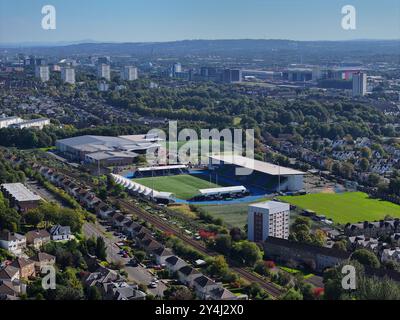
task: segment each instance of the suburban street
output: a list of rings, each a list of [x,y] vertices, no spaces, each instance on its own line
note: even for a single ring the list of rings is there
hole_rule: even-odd
[[[135,282],[139,284],[144,284],[148,285],[153,280],[154,276],[149,270],[140,265],[134,267],[127,265],[130,259],[129,258],[125,259],[119,254],[120,248],[115,244],[120,241],[120,240],[111,233],[106,231],[104,227],[96,222],[96,224],[90,223],[85,223],[83,227],[83,231],[85,236],[90,237],[99,237],[99,236],[103,238],[107,247],[107,257],[109,262],[113,262],[115,263],[119,262],[124,265],[124,269],[128,275],[128,279]],[[155,296],[163,296],[163,292],[168,288],[166,286],[161,280],[158,284],[157,288],[148,288],[148,292]]]

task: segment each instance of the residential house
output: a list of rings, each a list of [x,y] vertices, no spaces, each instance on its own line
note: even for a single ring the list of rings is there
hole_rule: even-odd
[[[344,232],[346,236],[354,236],[363,235],[367,237],[372,237],[377,238],[381,236],[389,236],[395,233],[400,232],[400,219],[395,219],[393,220],[383,220],[374,222],[370,222],[366,221],[361,223],[347,224],[345,227]]]
[[[185,261],[178,257],[174,255],[165,259],[165,262],[166,268],[171,274],[178,271],[178,270],[187,265],[187,264]]]
[[[0,270],[0,280],[7,280],[13,282],[20,279],[20,274],[19,269],[11,265],[9,265],[4,268]]]
[[[209,278],[204,275],[201,275],[196,278],[195,278],[193,282],[193,286],[196,292],[196,295],[201,299],[210,299],[210,295],[213,290],[222,288],[221,287],[221,285],[215,282]]]
[[[29,259],[23,258],[18,258],[12,262],[11,266],[15,267],[15,268],[19,269],[20,277],[20,279],[28,279],[33,278],[36,276],[35,267],[35,262]]]
[[[39,230],[36,230],[30,231],[25,234],[26,240],[28,245],[32,245],[35,249],[39,249],[44,245],[49,242],[50,242],[50,233],[47,231],[43,229]]]
[[[0,247],[6,250],[15,255],[19,255],[23,252],[21,251],[26,248],[26,238],[25,236],[7,231],[2,231],[0,234]]]
[[[50,231],[51,239],[55,241],[64,240],[71,240],[72,238],[72,234],[69,226],[64,226],[56,225],[52,227]]]
[[[327,268],[335,266],[348,259],[351,253],[335,249],[332,249],[304,243],[271,237],[270,237],[263,242],[264,251],[267,258],[276,261],[283,263],[290,263],[299,266],[305,266],[313,270],[321,272]]]
[[[168,248],[163,247],[165,246],[161,246],[151,252],[154,256],[154,258],[158,264],[162,265],[166,264],[166,259],[174,255],[172,251]]]
[[[381,258],[382,262],[387,262],[392,261],[396,263],[400,263],[400,247],[397,247],[393,249],[385,249],[382,251]]]
[[[220,287],[212,289],[213,290],[209,291],[209,296],[210,300],[238,300],[239,297],[234,294],[230,291],[221,286]]]
[[[194,285],[194,280],[200,276],[201,274],[199,271],[192,267],[188,265],[185,265],[179,269],[177,273],[179,281],[184,284],[190,287],[193,287]]]
[[[54,266],[54,265],[56,261],[56,257],[52,255],[43,252],[39,252],[29,259],[34,262],[36,271],[39,273],[45,266]]]
[[[120,281],[122,282],[112,282],[107,284],[106,288],[105,299],[112,300],[145,300],[147,295],[143,292],[139,290],[137,285],[131,285],[124,281]]]

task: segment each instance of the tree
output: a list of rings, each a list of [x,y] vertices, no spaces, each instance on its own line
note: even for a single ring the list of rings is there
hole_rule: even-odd
[[[254,266],[255,263],[262,258],[262,253],[259,247],[255,243],[246,240],[238,242],[237,242],[233,244],[232,251],[232,256],[235,260],[239,261],[248,266]]]
[[[107,257],[106,246],[103,238],[99,236],[97,239],[96,244],[96,250],[95,252],[98,259],[105,261]]]
[[[194,299],[194,295],[193,293],[188,287],[184,286],[170,286],[164,293],[164,298],[168,300],[190,300]]]
[[[213,258],[207,269],[210,275],[219,277],[223,277],[228,273],[229,269],[229,267],[224,257],[225,256],[216,256],[218,257]]]
[[[44,220],[44,213],[39,210],[35,209],[36,210],[31,210],[27,212],[24,216],[25,222],[30,225],[32,225],[36,227],[38,224]]]
[[[355,260],[364,265],[375,268],[379,268],[380,264],[379,260],[376,255],[372,252],[366,249],[360,249],[353,252],[352,256],[352,260]]]
[[[227,254],[230,252],[232,245],[232,241],[231,236],[227,235],[219,235],[215,240],[215,250],[221,253]]]
[[[298,291],[293,288],[290,288],[282,297],[283,300],[303,300],[303,296],[301,292]]]
[[[102,296],[100,290],[95,286],[91,286],[87,289],[86,296],[87,300],[102,300]]]
[[[359,163],[360,169],[365,172],[366,171],[369,169],[370,163],[368,159],[366,158],[362,158]]]
[[[347,251],[347,245],[346,240],[339,240],[341,241],[336,241],[333,246],[333,249],[344,251]]]

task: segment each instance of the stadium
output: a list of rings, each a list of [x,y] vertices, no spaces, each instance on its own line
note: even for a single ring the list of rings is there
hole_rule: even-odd
[[[240,156],[211,155],[208,166],[198,167],[193,167],[185,164],[147,167],[138,168],[134,171],[121,175],[113,174],[115,181],[128,189],[130,193],[150,199],[160,203],[212,204],[250,202],[260,199],[271,193],[283,191],[297,192],[303,190],[303,180],[304,172]],[[248,175],[238,175],[236,169],[248,169]]]

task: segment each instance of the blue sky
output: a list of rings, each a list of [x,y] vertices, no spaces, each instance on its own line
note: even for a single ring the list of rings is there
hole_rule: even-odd
[[[72,0],[0,0],[0,42],[34,42],[72,41],[88,39],[99,41],[133,42],[140,41],[165,41],[189,39],[241,39],[245,38],[262,39],[325,40],[368,39],[400,39],[400,0],[394,0],[222,0]],[[41,27],[41,7],[48,4],[54,5],[57,11],[57,30],[44,31]],[[355,6],[357,13],[357,30],[346,31],[341,28],[341,7],[348,4]]]

